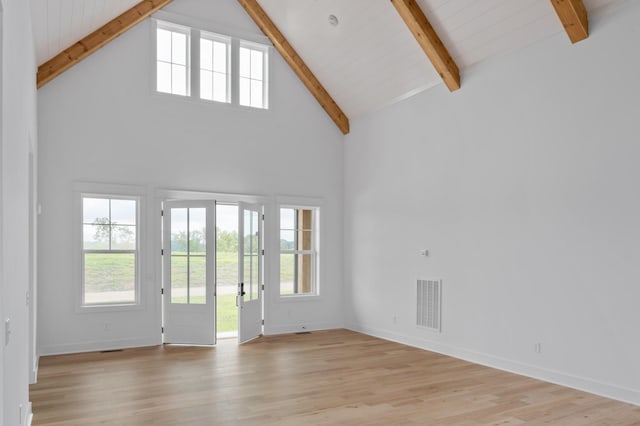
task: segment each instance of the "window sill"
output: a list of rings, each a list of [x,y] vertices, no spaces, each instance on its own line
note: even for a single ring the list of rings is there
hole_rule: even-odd
[[[91,313],[112,312],[135,311],[144,309],[143,305],[139,303],[133,304],[115,304],[93,305],[82,305],[77,307],[76,312],[86,314]]]
[[[306,294],[302,295],[279,295],[278,298],[279,302],[288,303],[307,301],[316,301],[321,300],[321,295],[317,294]]]

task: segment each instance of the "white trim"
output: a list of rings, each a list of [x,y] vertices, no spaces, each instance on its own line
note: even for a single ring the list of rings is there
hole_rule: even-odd
[[[69,354],[110,350],[116,350],[152,346],[157,346],[162,344],[160,335],[152,337],[143,337],[126,339],[110,340],[99,340],[83,342],[63,344],[45,345],[42,346],[41,355],[44,356]]]
[[[241,203],[262,205],[265,216],[263,235],[265,243],[272,240],[270,227],[273,220],[270,213],[273,209],[272,198],[264,195],[229,193],[209,191],[202,191],[178,189],[159,188],[155,190],[153,206],[157,214],[154,213],[154,222],[153,243],[155,252],[159,254],[162,247],[162,238],[160,238],[162,231],[162,219],[160,212],[165,201],[214,201],[220,204],[230,204],[237,205]],[[270,303],[265,302],[271,288],[272,275],[272,267],[270,263],[274,257],[270,248],[265,247],[266,253],[263,260],[264,274],[263,283],[266,290],[262,293],[263,303],[263,316],[266,325],[268,323]],[[161,281],[153,287],[157,295],[155,301],[159,307],[159,316],[162,317],[162,297],[159,291],[162,285]],[[154,256],[154,267],[156,271],[162,271],[162,263],[161,256]]]
[[[155,191],[156,197],[160,202],[164,201],[179,200],[214,200],[221,203],[229,203],[236,204],[239,202],[243,202],[253,204],[267,204],[269,200],[267,196],[248,194],[241,194],[217,192],[201,191],[174,189],[162,189],[162,188]]]
[[[325,199],[318,197],[292,196],[285,195],[277,195],[276,198],[276,202],[278,205],[287,206],[310,207],[315,207],[322,208],[325,203]]]
[[[214,33],[227,35],[233,38],[237,38],[262,44],[272,45],[269,39],[262,34],[250,32],[218,22],[200,19],[163,10],[152,13],[152,18],[156,20],[167,21],[172,22],[178,25],[196,28],[205,31]]]
[[[238,48],[238,72],[233,75],[238,81],[238,85],[243,78],[248,78],[240,76],[240,49],[245,49],[262,53],[262,73],[261,80],[257,80],[250,77],[248,79],[251,81],[260,81],[262,84],[262,106],[245,105],[240,103],[240,94],[238,94],[237,104],[242,107],[267,110],[270,108],[269,101],[269,94],[270,92],[269,87],[270,47],[266,45],[244,40],[239,40]]]
[[[28,384],[35,384],[37,383],[39,367],[39,361],[40,357],[39,355],[35,355],[34,363],[31,368],[30,371],[30,383]]]
[[[179,97],[190,98],[194,96],[194,92],[197,91],[199,97],[199,80],[195,80],[197,87],[193,90],[193,74],[195,68],[192,63],[193,59],[193,49],[199,47],[199,44],[194,48],[192,40],[193,39],[194,29],[170,22],[158,20],[153,20],[153,48],[153,79],[155,83],[153,88],[155,92]],[[159,91],[157,78],[158,70],[158,63],[161,62],[170,64],[172,69],[174,64],[180,66],[182,64],[175,64],[172,57],[171,62],[161,61],[158,58],[158,31],[160,29],[174,33],[184,34],[185,38],[185,86],[185,94],[175,93],[172,84],[170,92]],[[199,30],[197,33],[196,41],[199,42]],[[173,57],[173,43],[172,41],[171,54]]]
[[[200,30],[198,40],[198,56],[197,54],[198,63],[197,69],[198,75],[198,83],[197,98],[204,101],[215,102],[223,104],[232,104],[234,101],[231,91],[232,84],[231,83],[234,67],[232,67],[232,53],[233,47],[232,42],[232,38],[228,36],[211,32]],[[202,80],[200,76],[202,72],[201,53],[202,49],[201,44],[202,39],[215,43],[215,42],[224,44],[226,47],[226,67],[225,71],[226,83],[226,100],[222,101],[218,101],[214,99],[203,99],[201,94]],[[215,69],[215,57],[212,51],[212,70],[204,70],[214,73],[218,73]],[[212,84],[212,93],[216,93],[213,89],[213,81]],[[195,60],[197,55],[192,55]],[[193,69],[196,69],[195,64]]]
[[[146,308],[146,295],[145,290],[147,286],[145,282],[148,258],[146,253],[147,229],[145,222],[147,218],[147,191],[145,187],[130,185],[77,182],[73,184],[73,198],[72,230],[74,298],[75,312],[84,314],[89,313],[141,310]],[[84,304],[83,290],[83,262],[82,257],[84,253],[82,239],[83,226],[82,197],[90,196],[129,199],[136,199],[137,205],[136,242],[137,246],[136,265],[136,279],[135,302],[129,303],[99,304],[93,305]]]
[[[31,426],[33,421],[33,414],[32,407],[32,403],[33,402],[29,401],[25,415],[25,418],[22,424],[24,424],[28,426]]]
[[[192,27],[179,24],[171,21],[167,21],[156,19],[155,21],[156,25],[156,29],[162,29],[173,32],[179,32],[189,36],[191,28]],[[157,53],[156,58],[157,60]]]
[[[272,46],[267,39],[243,35],[236,35],[238,31],[221,31],[196,20],[166,12],[160,11],[152,16],[151,45],[152,50],[150,67],[151,81],[150,93],[154,95],[191,102],[195,102],[227,108],[229,107],[236,108],[268,111],[270,106],[270,81],[269,76],[271,64],[270,53]],[[157,32],[158,28],[187,34],[187,94],[183,95],[175,93],[158,91],[157,75],[158,71],[157,44]],[[200,41],[203,38],[211,40],[223,41],[228,45],[227,89],[227,100],[224,102],[206,99],[202,99],[200,95]],[[239,101],[239,51],[241,47],[257,50],[263,52],[263,62],[262,89],[263,103],[261,107],[253,107],[249,105],[241,105]]]
[[[316,323],[313,322],[309,323],[281,324],[264,327],[264,336],[271,335],[287,334],[305,332],[322,331],[340,329],[344,328],[343,324],[339,322],[320,322]]]
[[[554,370],[547,369],[513,360],[499,357],[427,339],[401,334],[378,328],[370,327],[355,323],[345,324],[346,329],[425,350],[449,356],[477,364],[567,387],[587,392],[601,396],[640,406],[640,390],[631,389],[605,383],[592,379],[573,375]]]
[[[278,298],[277,303],[287,304],[288,303],[307,303],[314,302],[312,303],[324,301],[325,298],[323,294],[319,293],[319,292],[311,294],[302,294],[280,295],[279,292],[279,286],[278,289]]]
[[[278,253],[275,257],[276,273],[276,280],[277,284],[276,299],[277,303],[287,303],[320,300],[322,299],[322,277],[326,276],[324,267],[322,245],[325,230],[323,209],[325,204],[324,199],[312,197],[277,196],[275,204],[274,225],[275,235],[273,247],[274,253]],[[314,226],[312,239],[314,247],[313,253],[314,255],[314,273],[313,293],[281,295],[280,282],[280,258],[282,251],[280,248],[280,212],[281,208],[305,208],[314,210],[313,226]]]

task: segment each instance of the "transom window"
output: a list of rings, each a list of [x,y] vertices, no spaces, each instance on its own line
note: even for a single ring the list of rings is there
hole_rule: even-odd
[[[82,260],[82,305],[135,304],[138,299],[138,200],[134,198],[125,198],[104,196],[82,195],[82,237],[83,241]]]
[[[281,296],[302,295],[317,295],[317,275],[318,247],[317,228],[318,208],[281,207],[280,212],[280,292]]]
[[[226,39],[216,35],[202,32],[200,40],[200,98],[203,99],[226,103],[230,101],[230,77],[229,73],[230,51],[230,39]]]
[[[157,20],[156,54],[156,90],[160,92],[189,97],[197,97],[201,99],[262,109],[268,109],[268,46],[216,34]]]
[[[160,92],[183,96],[188,96],[190,93],[190,60],[189,56],[190,50],[190,32],[188,28],[162,23],[158,23],[157,32],[157,56],[156,60],[157,76],[157,91]]]
[[[240,105],[258,108],[267,108],[266,79],[266,68],[267,52],[264,47],[253,44],[245,43],[241,43],[239,50],[240,57],[239,62],[240,69],[239,78],[240,88],[239,86]]]

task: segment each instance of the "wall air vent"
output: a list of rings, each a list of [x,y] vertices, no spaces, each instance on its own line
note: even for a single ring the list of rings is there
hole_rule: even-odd
[[[442,287],[442,280],[438,279],[417,280],[417,326],[433,330],[439,332],[441,331],[441,309]]]

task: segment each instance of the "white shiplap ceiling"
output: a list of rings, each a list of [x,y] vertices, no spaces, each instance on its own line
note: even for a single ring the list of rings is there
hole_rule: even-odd
[[[350,119],[380,108],[419,91],[443,83],[436,72],[389,0],[257,0]],[[549,0],[417,0],[420,6],[461,70],[463,91],[465,69],[476,63],[523,47],[564,30]],[[621,0],[584,0],[585,6],[590,14]],[[336,27],[329,25],[328,16],[332,14],[338,18],[340,24]]]
[[[260,4],[349,118],[355,118],[378,109],[417,92],[442,83],[438,75],[389,0],[259,0]],[[564,30],[549,0],[417,0],[420,6],[461,70],[463,91],[465,69],[476,63],[523,47]],[[39,65],[136,4],[139,0],[31,0],[37,60]],[[624,0],[583,0],[590,16],[608,7],[623,3]],[[335,15],[340,23],[333,27],[328,21],[329,15]]]
[[[31,0],[32,21],[37,63],[41,64],[78,41],[137,4],[141,0]]]

